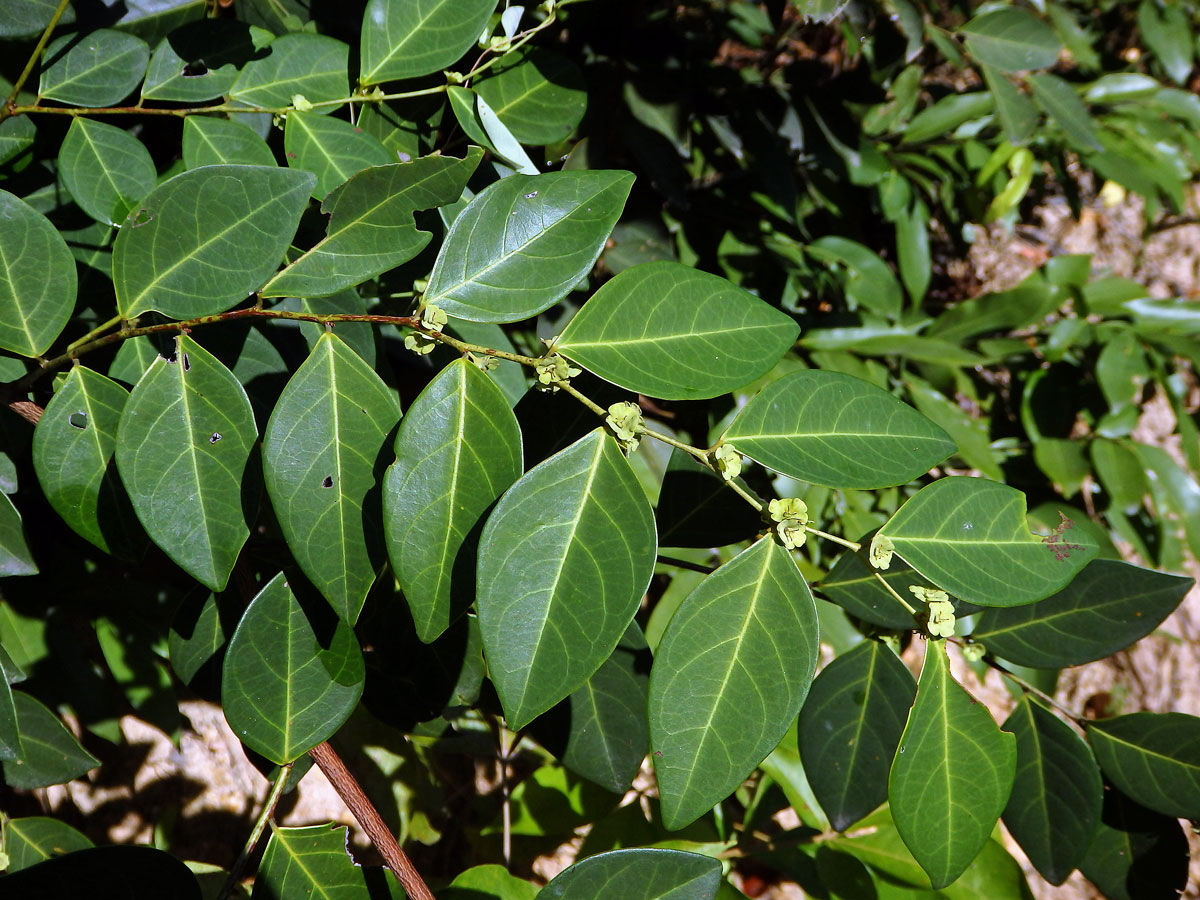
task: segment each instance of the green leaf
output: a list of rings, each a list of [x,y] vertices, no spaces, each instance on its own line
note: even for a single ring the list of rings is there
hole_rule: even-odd
[[[861,551],[844,553],[822,581],[816,586],[819,593],[855,617],[885,629],[896,631],[911,631],[915,625],[914,618],[879,581],[876,575],[881,576],[894,591],[906,596],[908,585],[933,586],[901,559],[893,558],[888,570],[879,571],[870,565],[866,549]],[[874,536],[873,532],[860,539],[864,543]]]
[[[343,42],[327,36],[307,33],[294,33],[281,36],[269,44],[269,54],[246,63],[230,93],[233,100],[251,107],[280,108],[292,107],[294,95],[302,95],[310,104],[349,98],[348,64],[349,46]],[[327,114],[337,108],[334,103],[317,109]]]
[[[355,621],[382,560],[382,542],[377,540],[378,526],[368,524],[366,501],[382,474],[381,458],[386,438],[400,416],[399,402],[378,376],[350,347],[332,333],[326,333],[285,387],[266,427],[263,444],[264,471],[267,489],[288,545],[303,571],[345,621]]]
[[[837,236],[826,236],[806,245],[805,252],[825,264],[845,267],[846,273],[844,284],[846,298],[856,307],[862,307],[882,316],[895,317],[901,311],[903,300],[900,285],[892,271],[878,255],[862,244]]]
[[[920,490],[879,530],[878,537],[887,536],[900,556],[922,575],[955,596],[979,606],[1019,606],[1039,600],[1064,588],[1098,552],[1097,544],[1063,515],[1056,532],[1043,538],[1031,533],[1026,523],[1026,496],[1018,490],[986,479],[961,476],[944,478]]]
[[[653,519],[645,494],[614,440],[599,428],[526,473],[501,499],[487,520],[480,541],[476,606],[490,672],[510,727],[516,731],[580,687],[607,659],[630,622],[652,574],[656,548]]]
[[[136,514],[150,538],[183,569],[212,590],[223,590],[248,534],[258,481],[246,473],[257,442],[257,429],[246,391],[229,370],[187,335],[176,338],[176,359],[157,358],[134,388],[121,413],[116,442],[116,462]]]
[[[1071,728],[1026,694],[1002,727],[1016,736],[1017,766],[1012,791],[1003,815],[1005,825],[1039,872],[1052,884],[1061,884],[1084,858],[1100,817],[1103,794],[1103,785],[1090,750]]]
[[[721,867],[719,861],[708,856],[668,849],[629,849],[599,854],[576,863],[559,873],[538,895],[539,900],[609,900],[614,897],[623,900],[713,900],[721,881]]]
[[[918,304],[923,300],[931,280],[932,266],[929,239],[930,213],[924,201],[917,199],[907,211],[901,212],[895,222],[898,267],[901,281],[911,300]]]
[[[768,535],[708,576],[675,613],[657,649],[651,675],[649,701],[651,741],[665,827],[674,831],[694,821],[737,787],[774,748],[795,719],[811,684],[818,657],[816,604],[790,553]]]
[[[224,311],[261,286],[276,268],[290,242],[315,181],[312,174],[275,167],[216,165],[185,172],[162,183],[132,211],[118,234],[113,252],[113,279],[119,311],[126,319],[154,309],[172,318],[183,319]]]
[[[987,843],[990,834],[1007,801],[1013,783],[1016,760],[1015,737],[998,729],[989,712],[951,677],[944,643],[928,641],[915,701],[891,769],[888,791],[893,818],[903,841],[929,877],[934,889],[941,889],[957,879]]]
[[[0,7],[3,13],[0,17],[0,38],[36,38],[52,20],[58,4],[55,0],[5,0]],[[59,21],[61,25],[73,24],[75,20],[74,10],[68,5]]]
[[[382,82],[431,74],[452,65],[467,51],[482,33],[495,7],[495,0],[369,0],[363,17],[361,36],[360,85],[368,86]]]
[[[308,897],[344,900],[402,900],[406,897],[395,876],[389,870],[358,866],[348,852],[347,828],[343,825],[329,824],[290,828],[272,824],[270,840],[264,853],[255,882],[254,897],[281,898]]]
[[[517,878],[509,873],[503,865],[491,864],[474,866],[460,873],[442,893],[442,900],[536,900],[540,888],[528,882]]]
[[[150,54],[148,45],[141,38],[111,29],[99,29],[82,34],[65,35],[52,41],[46,49],[42,61],[38,93],[42,97],[81,107],[102,107],[115,106],[132,92],[142,80],[146,72]]]
[[[990,652],[1019,665],[1050,669],[1079,665],[1102,659],[1129,646],[1153,631],[1181,602],[1193,584],[1193,579],[1156,572],[1116,560],[1094,559],[1061,591],[1041,601],[1017,608],[984,610],[973,631],[973,638],[985,644]]]
[[[28,546],[24,532],[21,516],[8,494],[0,495],[0,577],[11,576],[36,575],[39,571]]]
[[[8,870],[10,874],[57,856],[92,847],[92,843],[85,835],[58,819],[47,817],[26,817],[9,819],[4,826],[4,849],[9,859]]]
[[[969,53],[979,62],[1007,72],[1046,68],[1054,64],[1062,47],[1053,31],[1029,11],[1014,6],[1001,9],[995,9],[977,16],[960,28],[960,33],[966,34],[966,46]]]
[[[182,682],[189,683],[202,666],[211,659],[227,640],[215,594],[198,592],[184,601],[173,619],[168,637],[168,653],[171,667]]]
[[[1079,151],[1098,151],[1104,149],[1097,135],[1091,116],[1071,84],[1055,75],[1047,74],[1035,74],[1028,77],[1036,101],[1064,131],[1071,144]]]
[[[473,603],[475,590],[476,540],[472,535],[491,505],[522,473],[522,442],[517,420],[498,386],[475,365],[461,358],[443,369],[415,400],[402,421],[395,440],[396,457],[384,479],[384,531],[394,572],[407,600],[419,638],[426,643],[434,640]]]
[[[551,51],[534,47],[522,49],[506,55],[484,78],[475,82],[473,88],[485,101],[520,143],[533,146],[549,145],[566,139],[580,122],[587,107],[586,87],[581,70],[570,60]]]
[[[622,209],[634,179],[628,171],[562,171],[530,177],[517,175],[507,177],[480,192],[454,220],[436,261],[424,297],[425,303],[439,306],[451,316],[482,322],[513,322],[529,318],[561,300],[590,271]]]
[[[184,163],[189,170],[204,166],[231,164],[235,165],[276,166],[274,155],[263,139],[248,126],[240,122],[209,116],[189,116],[184,120],[182,146]]]
[[[798,743],[801,756],[818,801],[836,831],[844,831],[887,800],[887,779],[917,687],[909,671],[885,644],[869,639],[837,657],[816,677],[798,720]]]
[[[155,345],[148,336],[141,335],[122,341],[115,357],[109,367],[108,377],[133,387],[159,355]]]
[[[290,167],[314,173],[317,180],[312,192],[313,197],[320,200],[356,173],[371,166],[386,166],[394,161],[394,156],[375,138],[343,120],[318,114],[294,111],[288,114],[285,129],[285,156]]]
[[[632,391],[663,399],[699,399],[719,396],[765,375],[789,349],[800,331],[793,320],[748,292],[719,277],[674,262],[658,261],[630,267],[607,282],[586,302],[561,335],[554,349],[604,378]]]
[[[75,262],[65,242],[51,223],[22,200],[0,189],[0,219],[6,223],[0,234],[0,347],[29,358],[42,355],[67,324],[75,305],[77,282]]]
[[[26,116],[10,117],[0,123],[0,164],[6,163],[23,152],[32,145],[36,136],[36,128],[30,118]]]
[[[1170,3],[1160,8],[1156,0],[1142,0],[1137,9],[1137,21],[1142,39],[1175,84],[1185,85],[1192,70],[1194,50],[1190,11],[1181,5]]]
[[[1200,718],[1180,713],[1156,713],[1142,712],[1086,723],[1088,740],[1104,775],[1123,793],[1149,809],[1175,817],[1193,819],[1200,818]]]
[[[53,712],[33,697],[21,692],[13,693],[24,756],[20,758],[2,761],[3,779],[8,788],[24,790],[65,783],[83,775],[101,763],[84,750]]]
[[[843,488],[877,488],[905,483],[921,475],[955,451],[955,445],[940,428],[884,390],[868,382],[837,372],[816,369],[797,372],[776,380],[754,396],[733,421],[721,440],[768,468],[814,484]]]
[[[228,18],[204,18],[176,29],[158,43],[151,58],[141,93],[143,99],[195,104],[218,98],[230,92],[239,75],[239,68],[254,58],[274,37],[265,31]]]
[[[222,677],[222,703],[228,723],[244,745],[279,765],[290,762],[333,735],[352,713],[362,693],[366,670],[352,627],[339,619],[325,647],[282,573],[274,577],[250,603],[229,642],[224,661]]]
[[[991,114],[994,107],[994,98],[989,90],[962,94],[952,94],[945,96],[913,117],[903,134],[903,143],[919,143],[943,136],[966,122]]]
[[[330,215],[326,236],[269,281],[260,292],[264,297],[285,296],[323,297],[373,277],[412,259],[431,240],[431,233],[416,228],[413,211],[433,208],[455,202],[483,154],[478,148],[471,148],[463,160],[440,156],[425,157],[410,163],[377,166],[358,173],[324,200],[322,211]]]
[[[1110,900],[1168,900],[1181,894],[1189,881],[1189,841],[1176,818],[1158,814],[1140,806],[1114,789],[1106,788],[1102,816],[1085,858],[1080,864],[1080,871]]]
[[[66,187],[82,210],[103,224],[119,225],[135,204],[149,193],[156,184],[157,173],[149,152],[139,140],[127,131],[107,124],[76,116],[62,144],[58,156],[59,172]]]
[[[108,553],[128,552],[145,545],[145,538],[112,462],[120,417],[129,395],[121,385],[83,366],[75,366],[47,405],[33,435],[33,462],[40,486],[50,504],[69,526],[88,541]]]
[[[1018,145],[1024,144],[1033,133],[1038,121],[1038,113],[1032,101],[1024,94],[1019,91],[1005,75],[991,67],[984,65],[982,69],[986,83],[995,100],[996,113],[1007,139],[1011,144]]]

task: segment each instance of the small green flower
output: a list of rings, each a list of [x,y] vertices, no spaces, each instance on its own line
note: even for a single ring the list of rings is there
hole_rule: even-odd
[[[642,435],[647,431],[640,407],[636,403],[628,402],[617,402],[608,407],[609,414],[606,418],[606,422],[625,451],[629,453],[637,449]]]
[[[954,608],[947,593],[943,590],[923,587],[914,585],[909,587],[910,592],[918,599],[927,604],[928,616],[926,628],[931,637],[952,637],[955,632],[955,619]]]
[[[420,315],[421,325],[430,332],[440,333],[444,325],[448,324],[448,316],[443,310],[433,304],[422,308]]]
[[[807,534],[805,527],[809,520],[807,505],[801,500],[796,498],[772,499],[767,507],[771,518],[776,523],[776,531],[783,546],[788,549],[796,549],[804,544]]]
[[[880,534],[876,534],[871,543],[869,551],[869,561],[874,568],[886,570],[890,565],[894,551],[894,545],[890,538]]]
[[[476,367],[485,372],[495,369],[498,365],[499,361],[496,357],[484,355],[478,355],[468,352],[467,357]]]
[[[960,649],[964,659],[969,662],[977,662],[985,656],[987,651],[985,645],[975,642],[970,642],[962,645]]]
[[[432,352],[437,345],[437,341],[418,332],[412,332],[405,337],[404,342],[404,347],[417,355],[426,355]]]
[[[313,108],[313,104],[302,94],[294,94],[291,99],[291,104],[297,111],[308,111]]]
[[[544,359],[535,368],[538,381],[537,387],[543,391],[557,392],[562,384],[569,383],[570,379],[577,376],[581,373],[581,369],[569,365],[568,360],[557,354],[552,354]]]
[[[739,475],[743,465],[742,457],[731,445],[723,444],[713,452],[713,457],[720,473],[725,481],[734,481]]]

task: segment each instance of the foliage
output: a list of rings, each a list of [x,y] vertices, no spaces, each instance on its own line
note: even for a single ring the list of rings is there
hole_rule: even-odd
[[[1192,398],[1200,322],[1195,306],[1092,271],[1087,256],[1054,256],[1013,290],[965,298],[943,266],[987,222],[1013,226],[1037,198],[1091,181],[1179,214],[1200,161],[1192,7],[1155,1],[1013,5],[795,2],[596,3],[546,0],[535,9],[483,0],[371,0],[327,6],[294,0],[146,0],[121,6],[0,0],[5,103],[0,113],[0,372],[6,406],[0,439],[0,769],[14,816],[0,816],[4,892],[51,897],[120,880],[162,897],[229,894],[269,825],[253,896],[429,896],[386,830],[392,829],[441,897],[521,899],[536,895],[530,862],[588,828],[577,861],[540,891],[545,898],[732,898],[748,873],[775,872],[818,896],[1027,897],[1025,876],[995,836],[999,820],[1054,885],[1079,868],[1111,898],[1173,896],[1187,877],[1186,841],[1177,818],[1200,819],[1200,725],[1194,716],[1133,710],[1095,722],[1052,701],[1057,670],[1118,653],[1152,632],[1179,604],[1192,581],[1165,573],[1200,555],[1200,444]],[[183,689],[221,703],[230,726],[273,785],[244,852],[207,871],[162,831],[158,849],[98,846],[63,820],[27,814],[29,791],[94,773],[130,712],[176,734]],[[392,871],[353,866],[340,830],[267,821],[312,756],[340,787]],[[1003,673],[1020,700],[1003,726],[950,674],[955,656]],[[1154,394],[1173,409],[1183,460],[1133,437],[1143,405]],[[378,764],[382,834],[338,759]],[[1120,561],[1114,537],[1152,568]]]

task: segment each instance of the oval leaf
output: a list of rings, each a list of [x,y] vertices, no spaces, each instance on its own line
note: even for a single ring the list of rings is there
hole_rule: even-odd
[[[369,0],[364,13],[361,34],[360,84],[364,86],[405,78],[412,78],[436,72],[456,62],[482,34],[495,5],[495,0]]]
[[[538,48],[528,48],[505,55],[486,77],[474,83],[474,89],[505,125],[516,140],[529,146],[544,146],[565,140],[580,122],[587,107],[586,87],[581,70],[571,61],[556,53]]]
[[[222,671],[222,702],[229,725],[246,746],[279,765],[291,762],[322,741],[331,737],[355,709],[362,692],[365,675],[364,659],[351,627],[339,619],[326,649],[318,639],[309,620],[282,573],[274,577],[250,603],[229,642]]]
[[[1135,803],[1115,789],[1106,788],[1101,819],[1080,870],[1110,900],[1169,900],[1182,894],[1189,881],[1189,841],[1178,819],[1151,811]]]
[[[125,130],[77,116],[73,121],[59,152],[59,172],[68,191],[83,211],[101,223],[119,225],[133,206],[155,187],[157,174],[150,153],[138,139]]]
[[[1200,718],[1180,713],[1155,713],[1143,712],[1087,723],[1087,737],[1101,769],[1110,781],[1125,794],[1147,808],[1175,817],[1193,819],[1200,818]]]
[[[295,111],[288,114],[284,137],[285,156],[290,167],[314,173],[317,181],[312,193],[316,199],[321,199],[356,173],[371,166],[385,166],[396,161],[395,157],[374,137],[344,120],[312,113]]]
[[[9,861],[8,870],[10,874],[57,856],[92,847],[92,842],[83,834],[60,820],[48,817],[26,817],[10,819],[4,824],[5,848]]]
[[[36,575],[39,571],[28,545],[25,535],[21,516],[9,495],[0,495],[0,577],[9,576]]]
[[[14,691],[13,696],[24,755],[17,759],[6,760],[1,763],[4,783],[11,789],[25,790],[65,783],[81,776],[101,764],[85,750],[50,709],[34,698],[20,691]]]
[[[816,677],[798,720],[798,745],[804,767],[817,798],[835,830],[844,831],[886,801],[888,773],[916,693],[916,682],[894,653],[880,641],[868,640],[837,657]]]
[[[486,522],[480,541],[476,603],[489,670],[511,729],[519,729],[577,689],[608,658],[632,619],[652,573],[657,548],[653,521],[645,494],[614,440],[599,428],[526,473],[502,498]]]
[[[231,92],[232,99],[249,107],[286,108],[293,106],[293,97],[298,94],[311,103],[344,99],[349,96],[348,66],[349,46],[345,43],[328,36],[305,33],[290,33],[271,41],[266,56],[246,62]],[[337,108],[335,104],[316,108],[327,114]]]
[[[559,873],[538,895],[539,900],[609,900],[614,897],[623,900],[713,900],[721,883],[721,866],[719,861],[708,856],[668,849],[629,849],[600,854],[576,863]]]
[[[767,373],[787,351],[800,333],[797,324],[789,317],[725,279],[673,262],[657,261],[628,268],[603,285],[572,319],[556,345],[556,350],[609,381],[636,392],[661,399],[694,399],[715,397],[746,384]]]
[[[811,684],[818,657],[818,630],[815,602],[790,553],[767,536],[704,579],[676,611],[658,647],[651,672],[649,706],[651,741],[665,827],[674,831],[690,823],[735,789],[779,742],[796,717]]]
[[[891,769],[888,791],[892,815],[903,841],[929,877],[935,891],[955,881],[987,843],[992,830],[1009,797],[1015,773],[1016,753],[1014,736],[999,730],[986,707],[978,702],[951,677],[944,643],[928,641],[915,701]]]
[[[290,379],[274,409],[263,438],[264,472],[267,489],[287,542],[301,569],[344,620],[353,623],[361,609],[383,557],[378,525],[368,528],[363,504],[382,474],[381,455],[387,436],[401,415],[398,401],[373,370],[346,343],[331,333],[324,333],[302,367]]]
[[[926,578],[962,600],[981,606],[1017,606],[1037,601],[1064,588],[1099,551],[1096,543],[1064,515],[1055,532],[1043,537],[1030,533],[1026,521],[1026,498],[1021,491],[986,479],[961,476],[945,478],[920,490],[879,530],[876,540],[886,535],[900,556]]]
[[[427,643],[436,639],[475,600],[476,546],[471,534],[494,501],[522,474],[522,444],[518,423],[502,392],[481,369],[461,358],[445,368],[419,395],[402,421],[395,440],[396,461],[389,467],[384,482],[384,531],[394,572],[409,604],[419,638]]]
[[[1153,631],[1181,602],[1194,583],[1193,579],[1148,570],[1117,560],[1097,559],[1089,563],[1062,591],[1036,603],[1009,609],[989,609],[983,613],[972,632],[973,638],[985,644],[990,652],[1019,665],[1050,669],[1079,665],[1104,658],[1127,647]]]
[[[176,339],[176,360],[157,358],[132,391],[119,420],[116,448],[117,466],[138,517],[150,538],[183,569],[213,591],[223,590],[249,532],[246,506],[257,498],[247,487],[247,469],[258,435],[249,399],[236,377],[215,358],[185,334]]]
[[[113,251],[112,274],[120,313],[127,319],[153,309],[178,320],[224,311],[260,287],[277,267],[293,235],[316,179],[310,173],[272,167],[219,165],[188,171],[157,186],[129,216],[118,234]]]
[[[1053,31],[1029,11],[1014,6],[987,12],[974,18],[959,30],[966,35],[966,49],[977,61],[1007,72],[1044,68],[1053,65],[1057,59],[1061,46]]]
[[[116,444],[120,417],[129,395],[121,385],[83,366],[75,366],[47,405],[34,432],[33,443],[33,462],[39,483],[49,503],[69,526],[92,544],[109,553],[127,551],[144,544],[145,539],[112,460]]]
[[[51,223],[22,200],[0,189],[0,219],[6,224],[0,231],[0,348],[28,357],[41,356],[67,324],[75,305],[77,282],[75,262],[65,242]]]
[[[955,451],[955,445],[943,430],[881,388],[851,376],[827,370],[805,370],[777,379],[753,397],[725,432],[721,442],[732,444],[739,452],[772,469],[810,483],[841,488],[875,488],[902,484],[920,476]]]
[[[1091,751],[1069,726],[1025,695],[1002,727],[1016,736],[1017,766],[1012,792],[1003,813],[1004,823],[1039,872],[1052,884],[1061,884],[1084,858],[1099,820],[1103,798],[1103,785]]]
[[[70,34],[56,39],[47,47],[43,58],[39,86],[39,96],[82,107],[101,107],[114,106],[127,97],[139,84],[146,73],[150,55],[148,44],[139,37],[111,29],[98,29],[82,35]]]
[[[533,316],[559,301],[590,271],[622,210],[633,181],[633,174],[621,171],[571,171],[532,176],[509,176],[481,191],[455,219],[435,263],[423,300],[456,317],[481,322],[516,322]]]
[[[345,900],[368,900],[372,898],[405,897],[393,875],[357,865],[347,851],[348,844],[347,827],[331,824],[289,828],[276,826],[272,821],[271,835],[255,878],[255,891],[265,896],[278,898],[309,897]]]
[[[227,164],[261,166],[275,166],[276,162],[273,153],[264,140],[248,126],[240,122],[208,116],[188,116],[183,125],[182,149],[184,162],[188,170],[203,166]]]

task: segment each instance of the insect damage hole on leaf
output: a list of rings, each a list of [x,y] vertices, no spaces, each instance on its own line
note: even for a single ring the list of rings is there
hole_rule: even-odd
[[[322,481],[322,488],[332,488],[334,482],[332,476],[326,476]]]
[[[68,424],[78,429],[83,430],[87,428],[88,422],[88,417],[86,412],[80,411],[68,415]]]
[[[218,432],[213,432],[210,436],[209,440],[211,444],[215,444],[222,439],[222,435]]]

